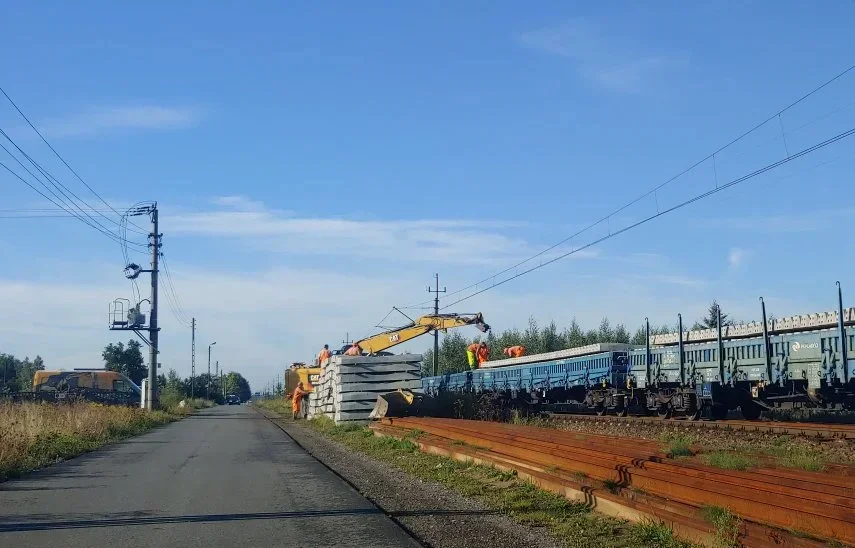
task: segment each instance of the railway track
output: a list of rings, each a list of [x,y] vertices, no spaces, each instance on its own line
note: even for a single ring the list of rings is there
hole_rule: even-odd
[[[501,423],[448,419],[407,417],[384,420],[372,426],[376,433],[415,440],[423,450],[444,454],[460,460],[470,460],[515,470],[520,476],[546,488],[610,514],[639,521],[652,518],[667,522],[680,534],[704,543],[717,534],[703,513],[711,507],[726,508],[740,517],[735,521],[743,546],[821,546],[819,542],[805,538],[811,536],[855,545],[855,494],[850,475],[765,467],[742,471],[713,468],[691,459],[668,459],[656,442]]]
[[[795,435],[832,439],[855,439],[855,424],[847,424],[765,421],[729,420],[720,421],[700,420],[691,420],[687,418],[679,418],[663,419],[656,417],[650,417],[628,416],[624,417],[566,413],[548,413],[551,418],[559,420],[575,420],[596,422],[627,423],[640,423],[674,425],[684,425],[702,428],[712,428],[737,431],[748,431]]]

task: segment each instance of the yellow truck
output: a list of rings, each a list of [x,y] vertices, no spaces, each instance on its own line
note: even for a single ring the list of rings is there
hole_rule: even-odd
[[[114,403],[131,405],[139,404],[141,389],[130,379],[121,373],[100,369],[76,369],[71,371],[36,371],[33,380],[33,392],[53,396],[60,400],[65,395],[106,403]]]

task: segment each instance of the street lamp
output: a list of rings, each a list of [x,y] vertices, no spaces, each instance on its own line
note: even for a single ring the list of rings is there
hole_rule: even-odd
[[[210,370],[211,360],[211,347],[217,344],[216,341],[208,345],[208,380],[206,394],[206,399],[210,399],[211,372]]]

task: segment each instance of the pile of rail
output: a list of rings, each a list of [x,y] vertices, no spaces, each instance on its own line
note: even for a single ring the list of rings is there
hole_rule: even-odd
[[[748,431],[781,434],[799,435],[809,437],[832,439],[855,439],[855,424],[811,422],[791,422],[767,420],[750,421],[742,420],[711,421],[707,420],[690,420],[684,417],[680,418],[664,419],[656,417],[642,417],[632,416],[622,417],[585,414],[553,413],[549,415],[554,419],[569,421],[581,421],[615,423],[641,423],[659,425],[676,425],[739,431]]]
[[[376,434],[410,439],[424,451],[445,455],[460,460],[493,465],[506,470],[515,470],[521,478],[607,514],[635,521],[650,519],[668,524],[680,536],[706,544],[715,543],[717,531],[705,518],[711,508],[726,508],[739,517],[738,532],[742,544],[748,546],[824,546],[821,542],[807,538],[828,539],[855,545],[855,489],[852,482],[855,469],[838,465],[823,473],[770,467],[743,471],[727,470],[706,466],[689,459],[670,459],[655,442],[587,434],[527,426],[468,420],[408,417],[389,419],[371,425]]]

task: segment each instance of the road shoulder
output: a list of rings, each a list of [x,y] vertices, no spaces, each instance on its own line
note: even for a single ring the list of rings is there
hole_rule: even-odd
[[[439,548],[450,548],[478,546],[500,546],[504,548],[555,547],[561,545],[544,530],[523,526],[474,500],[463,496],[435,483],[423,481],[384,463],[353,451],[319,433],[288,419],[283,419],[266,410],[256,409],[274,422],[309,453],[355,487],[358,491],[399,523],[424,544]]]

